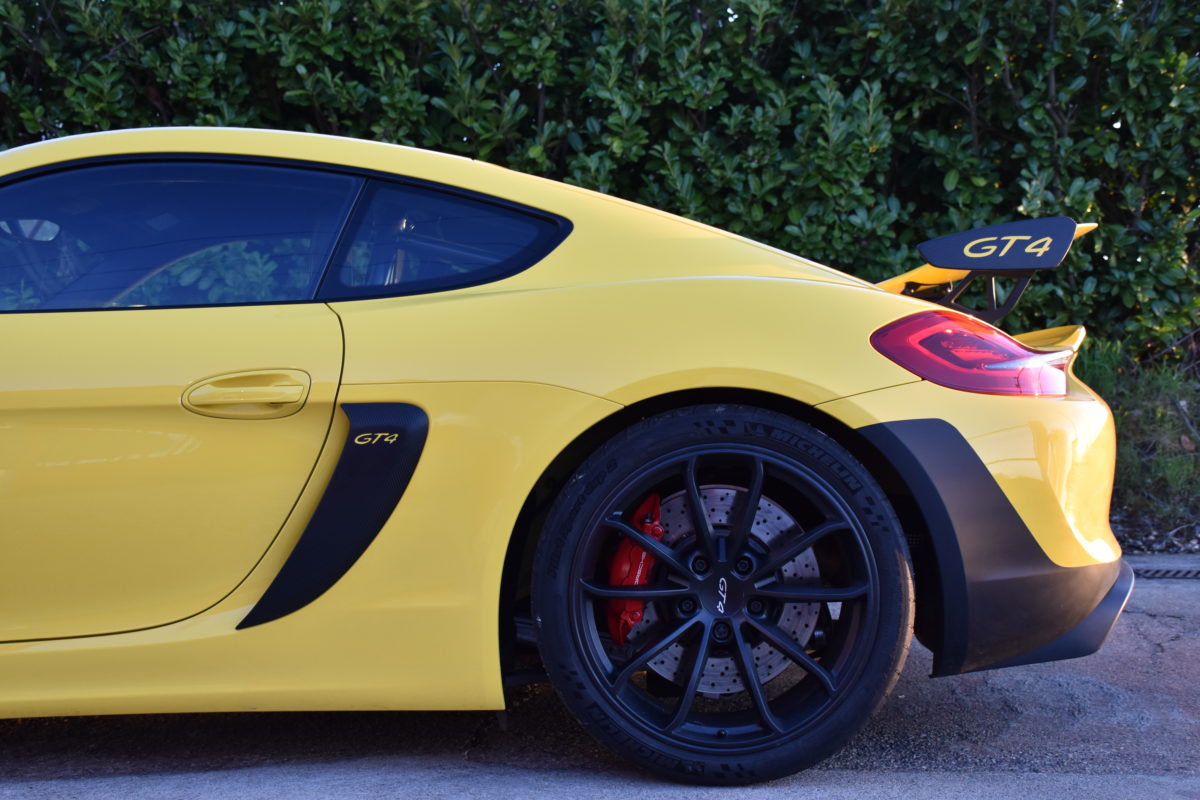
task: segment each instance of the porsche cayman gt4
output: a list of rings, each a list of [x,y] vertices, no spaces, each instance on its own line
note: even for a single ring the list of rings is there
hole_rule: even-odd
[[[93,134],[38,143],[0,153],[0,537],[0,713],[7,716],[256,710],[504,708],[506,684],[545,677],[594,736],[641,766],[684,781],[741,784],[794,772],[833,752],[866,721],[900,673],[914,629],[940,676],[1086,655],[1101,646],[1133,584],[1107,522],[1115,443],[1108,407],[1071,373],[1084,330],[1073,326],[1010,336],[993,327],[1039,270],[1054,268],[1086,226],[1058,216],[944,236],[920,247],[927,264],[876,286],[816,263],[656,210],[471,160],[390,145],[296,133],[182,128]]]

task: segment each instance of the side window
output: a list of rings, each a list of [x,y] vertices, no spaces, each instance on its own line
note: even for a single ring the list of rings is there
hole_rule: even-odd
[[[422,186],[372,181],[320,293],[322,299],[346,299],[358,297],[412,294],[479,284],[509,276],[536,263],[560,243],[571,228],[566,220],[511,204]]]
[[[311,301],[362,179],[349,176],[295,168],[250,164],[164,161],[97,165],[40,175],[0,188],[0,311],[157,307]]]

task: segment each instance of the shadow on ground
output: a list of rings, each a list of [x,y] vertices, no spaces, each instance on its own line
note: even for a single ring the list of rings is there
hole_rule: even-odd
[[[896,771],[992,771],[1171,774],[1200,774],[1200,694],[1194,690],[1200,657],[1200,607],[1194,581],[1143,582],[1102,653],[1080,660],[929,680],[930,653],[916,646],[895,693],[859,736],[821,768]],[[506,730],[491,712],[202,714],[0,720],[0,780],[22,780],[214,771],[263,766],[309,764],[406,754],[435,757],[449,768],[464,761],[538,769],[626,772],[628,768],[585,735],[547,687],[530,687],[514,692]]]

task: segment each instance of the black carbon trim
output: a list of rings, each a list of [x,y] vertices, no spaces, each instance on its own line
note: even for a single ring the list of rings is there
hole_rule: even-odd
[[[344,448],[325,492],[307,526],[278,575],[249,614],[236,626],[241,629],[278,619],[301,608],[320,597],[350,569],[378,534],[404,493],[419,460],[428,433],[428,416],[415,405],[396,403],[341,404],[351,425]]]
[[[1050,561],[975,451],[957,429],[942,419],[921,419],[870,425],[858,431],[884,455],[906,482],[929,532],[942,588],[941,628],[934,637],[934,676],[950,675],[1009,664],[1064,635],[1094,611],[1117,580],[1121,561],[1064,569]]]

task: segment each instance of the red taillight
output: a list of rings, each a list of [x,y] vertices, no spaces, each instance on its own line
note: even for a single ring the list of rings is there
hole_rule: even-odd
[[[1066,394],[1066,370],[1072,354],[1068,351],[1045,352],[1028,348],[1006,334],[972,317],[946,310],[930,310],[911,315],[880,328],[871,336],[871,343],[878,351],[896,363],[923,378],[947,387],[971,392],[1033,396],[1062,396]]]

